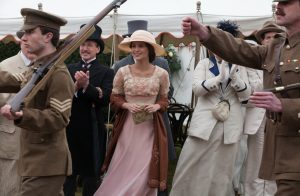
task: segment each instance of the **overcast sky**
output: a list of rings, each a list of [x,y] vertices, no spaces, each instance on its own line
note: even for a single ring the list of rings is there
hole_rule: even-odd
[[[20,17],[20,9],[24,7],[37,8],[37,4],[41,1],[44,10],[59,15],[66,17],[87,16],[93,16],[97,14],[107,5],[112,1],[110,0],[0,0],[0,18],[9,18]],[[254,16],[271,15],[272,11],[272,0],[201,0],[201,13],[208,14],[242,16]],[[118,12],[120,14],[143,15],[152,15],[177,14],[192,13],[196,12],[196,4],[197,0],[127,0],[121,7]]]

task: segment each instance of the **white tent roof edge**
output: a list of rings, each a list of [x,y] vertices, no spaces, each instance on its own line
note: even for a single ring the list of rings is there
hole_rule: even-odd
[[[116,33],[121,35],[127,33],[127,21],[140,19],[148,21],[148,30],[155,35],[159,34],[161,32],[168,32],[176,36],[181,36],[181,26],[180,26],[182,18],[186,16],[191,16],[197,18],[197,13],[188,13],[186,14],[158,15],[126,15],[128,14],[107,15],[98,25],[102,28],[104,37],[113,34],[114,30],[114,21],[116,21]],[[203,14],[202,17],[203,24],[215,26],[218,21],[223,20],[231,20],[235,21],[239,25],[242,32],[247,35],[254,31],[261,28],[265,21],[272,20],[272,16],[267,15],[265,16],[237,16],[217,15]],[[4,36],[8,34],[14,35],[18,31],[21,26],[23,22],[23,17],[17,18],[0,18],[0,36]],[[94,17],[88,16],[86,17],[66,17],[68,24],[61,29],[61,35],[65,36],[72,33],[76,33],[79,29],[80,25],[86,23]],[[113,19],[117,16],[116,20]]]

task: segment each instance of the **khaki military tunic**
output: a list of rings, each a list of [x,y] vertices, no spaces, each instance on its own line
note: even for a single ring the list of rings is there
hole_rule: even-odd
[[[15,120],[15,125],[21,128],[21,143],[19,171],[22,176],[42,176],[65,175],[71,174],[71,158],[67,143],[65,128],[68,124],[71,111],[71,104],[74,93],[74,84],[65,65],[57,65],[52,74],[49,78],[41,80],[38,85],[39,86],[38,90],[32,91],[24,100],[23,116],[21,119]],[[51,55],[34,63],[28,72],[21,74],[11,74],[7,72],[0,72],[0,92],[14,93],[19,91],[30,79],[34,70],[45,62]]]
[[[212,36],[203,44],[210,50],[227,61],[233,63],[257,69],[263,69],[264,73],[264,88],[270,88],[275,87],[274,79],[275,71],[275,64],[277,51],[280,50],[279,67],[283,85],[286,85],[300,82],[300,32],[287,39],[285,34],[277,34],[273,42],[268,46],[251,46],[240,39],[235,39],[230,35],[212,27],[209,27]],[[300,93],[300,89],[287,91],[287,99],[280,94],[276,94],[282,103],[282,112],[273,114],[267,116],[266,132],[263,156],[260,171],[260,177],[269,180],[275,179],[300,180]]]

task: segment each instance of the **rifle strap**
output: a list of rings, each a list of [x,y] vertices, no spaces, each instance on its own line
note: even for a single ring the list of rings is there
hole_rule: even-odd
[[[44,84],[45,86],[47,79],[48,81],[57,67],[53,65],[54,66],[51,66],[49,70],[47,72],[42,78],[34,87],[31,91],[25,98],[26,99],[31,100],[43,86]]]

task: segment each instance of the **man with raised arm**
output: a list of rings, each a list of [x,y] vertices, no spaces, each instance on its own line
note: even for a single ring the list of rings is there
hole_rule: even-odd
[[[264,70],[264,89],[300,82],[300,0],[274,0],[274,2],[278,2],[276,12],[275,11],[277,24],[286,28],[286,34],[276,34],[273,42],[266,46],[253,46],[240,39],[236,39],[229,34],[212,27],[205,26],[194,19],[189,17],[184,18],[182,22],[182,30],[185,35],[196,35],[203,44],[210,50],[224,59],[230,62],[258,69]],[[299,89],[274,93],[265,91],[254,92],[249,101],[256,106],[267,110],[267,115],[266,130],[262,161],[260,170],[259,177],[268,180],[275,179],[278,189],[275,196],[289,196],[300,195],[300,110],[300,93]]]

